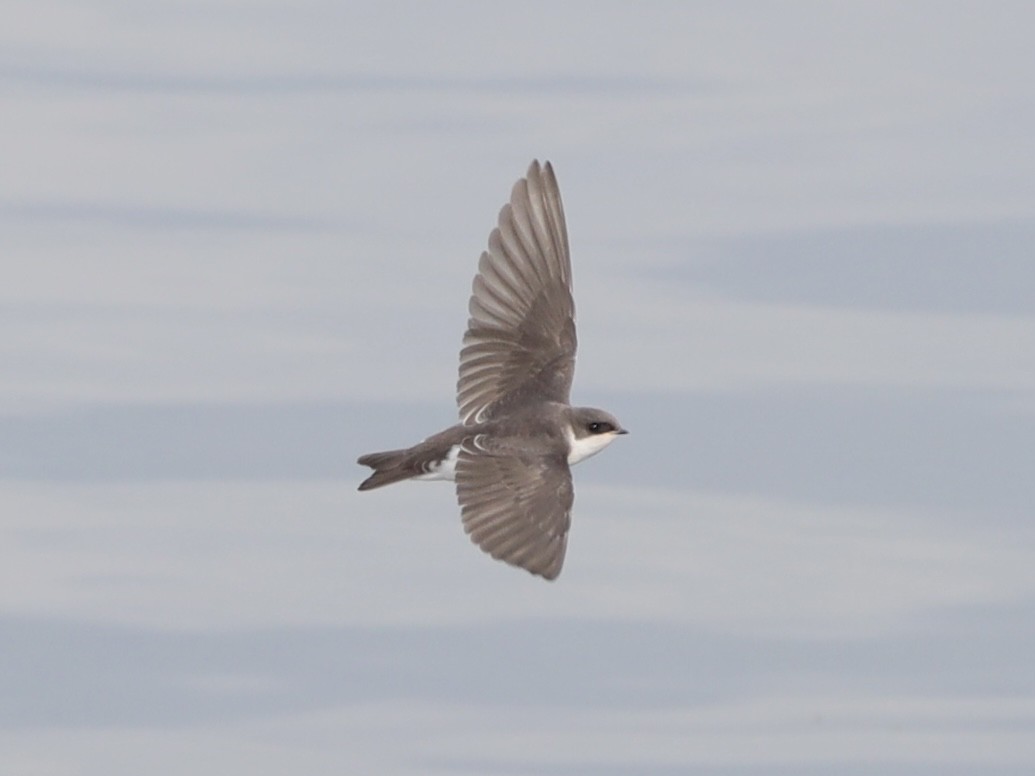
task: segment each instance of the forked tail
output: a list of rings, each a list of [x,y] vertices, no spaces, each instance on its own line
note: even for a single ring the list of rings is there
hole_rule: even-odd
[[[373,468],[374,472],[360,484],[358,490],[363,491],[380,487],[411,478],[420,472],[414,471],[408,460],[408,450],[393,450],[368,454],[360,457],[357,463]]]

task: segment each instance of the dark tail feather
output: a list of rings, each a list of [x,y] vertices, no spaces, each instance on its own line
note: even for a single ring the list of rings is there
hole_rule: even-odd
[[[373,474],[361,483],[358,489],[361,491],[373,489],[411,478],[416,474],[411,468],[404,466],[407,450],[395,450],[369,454],[362,456],[357,460],[359,464],[370,467],[374,470]]]

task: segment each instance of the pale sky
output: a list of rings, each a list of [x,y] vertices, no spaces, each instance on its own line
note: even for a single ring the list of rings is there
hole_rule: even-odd
[[[1035,533],[1032,441],[1035,437],[1035,204],[1033,7],[1024,3],[600,3],[62,2],[8,2],[0,13],[0,316],[0,772],[22,774],[605,774],[1030,774],[1035,766]],[[555,164],[569,219],[581,345],[573,399],[612,410],[633,433],[575,470],[576,498],[566,569],[552,585],[484,557],[463,534],[451,487],[417,482],[359,495],[359,453],[410,444],[454,421],[456,363],[472,276],[499,209],[533,157]]]

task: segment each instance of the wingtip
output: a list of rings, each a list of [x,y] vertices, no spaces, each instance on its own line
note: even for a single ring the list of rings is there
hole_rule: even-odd
[[[526,178],[540,177],[542,175],[553,178],[554,174],[553,165],[548,159],[541,162],[538,158],[534,158],[527,169]]]

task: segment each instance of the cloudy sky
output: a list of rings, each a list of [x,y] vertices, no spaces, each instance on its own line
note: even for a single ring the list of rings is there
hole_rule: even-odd
[[[93,2],[11,2],[0,13],[0,765],[3,773],[106,776],[294,773],[666,776],[673,774],[1030,774],[1035,766],[1035,259],[1035,68],[1030,41],[1035,12],[1028,3],[571,3]],[[473,271],[499,208],[533,157],[554,162],[566,202],[581,336],[574,400],[611,409],[634,433],[576,470],[577,504],[564,574],[552,585],[490,560],[465,539],[449,485],[416,483],[359,495],[357,454],[409,444],[454,421],[456,361]]]

